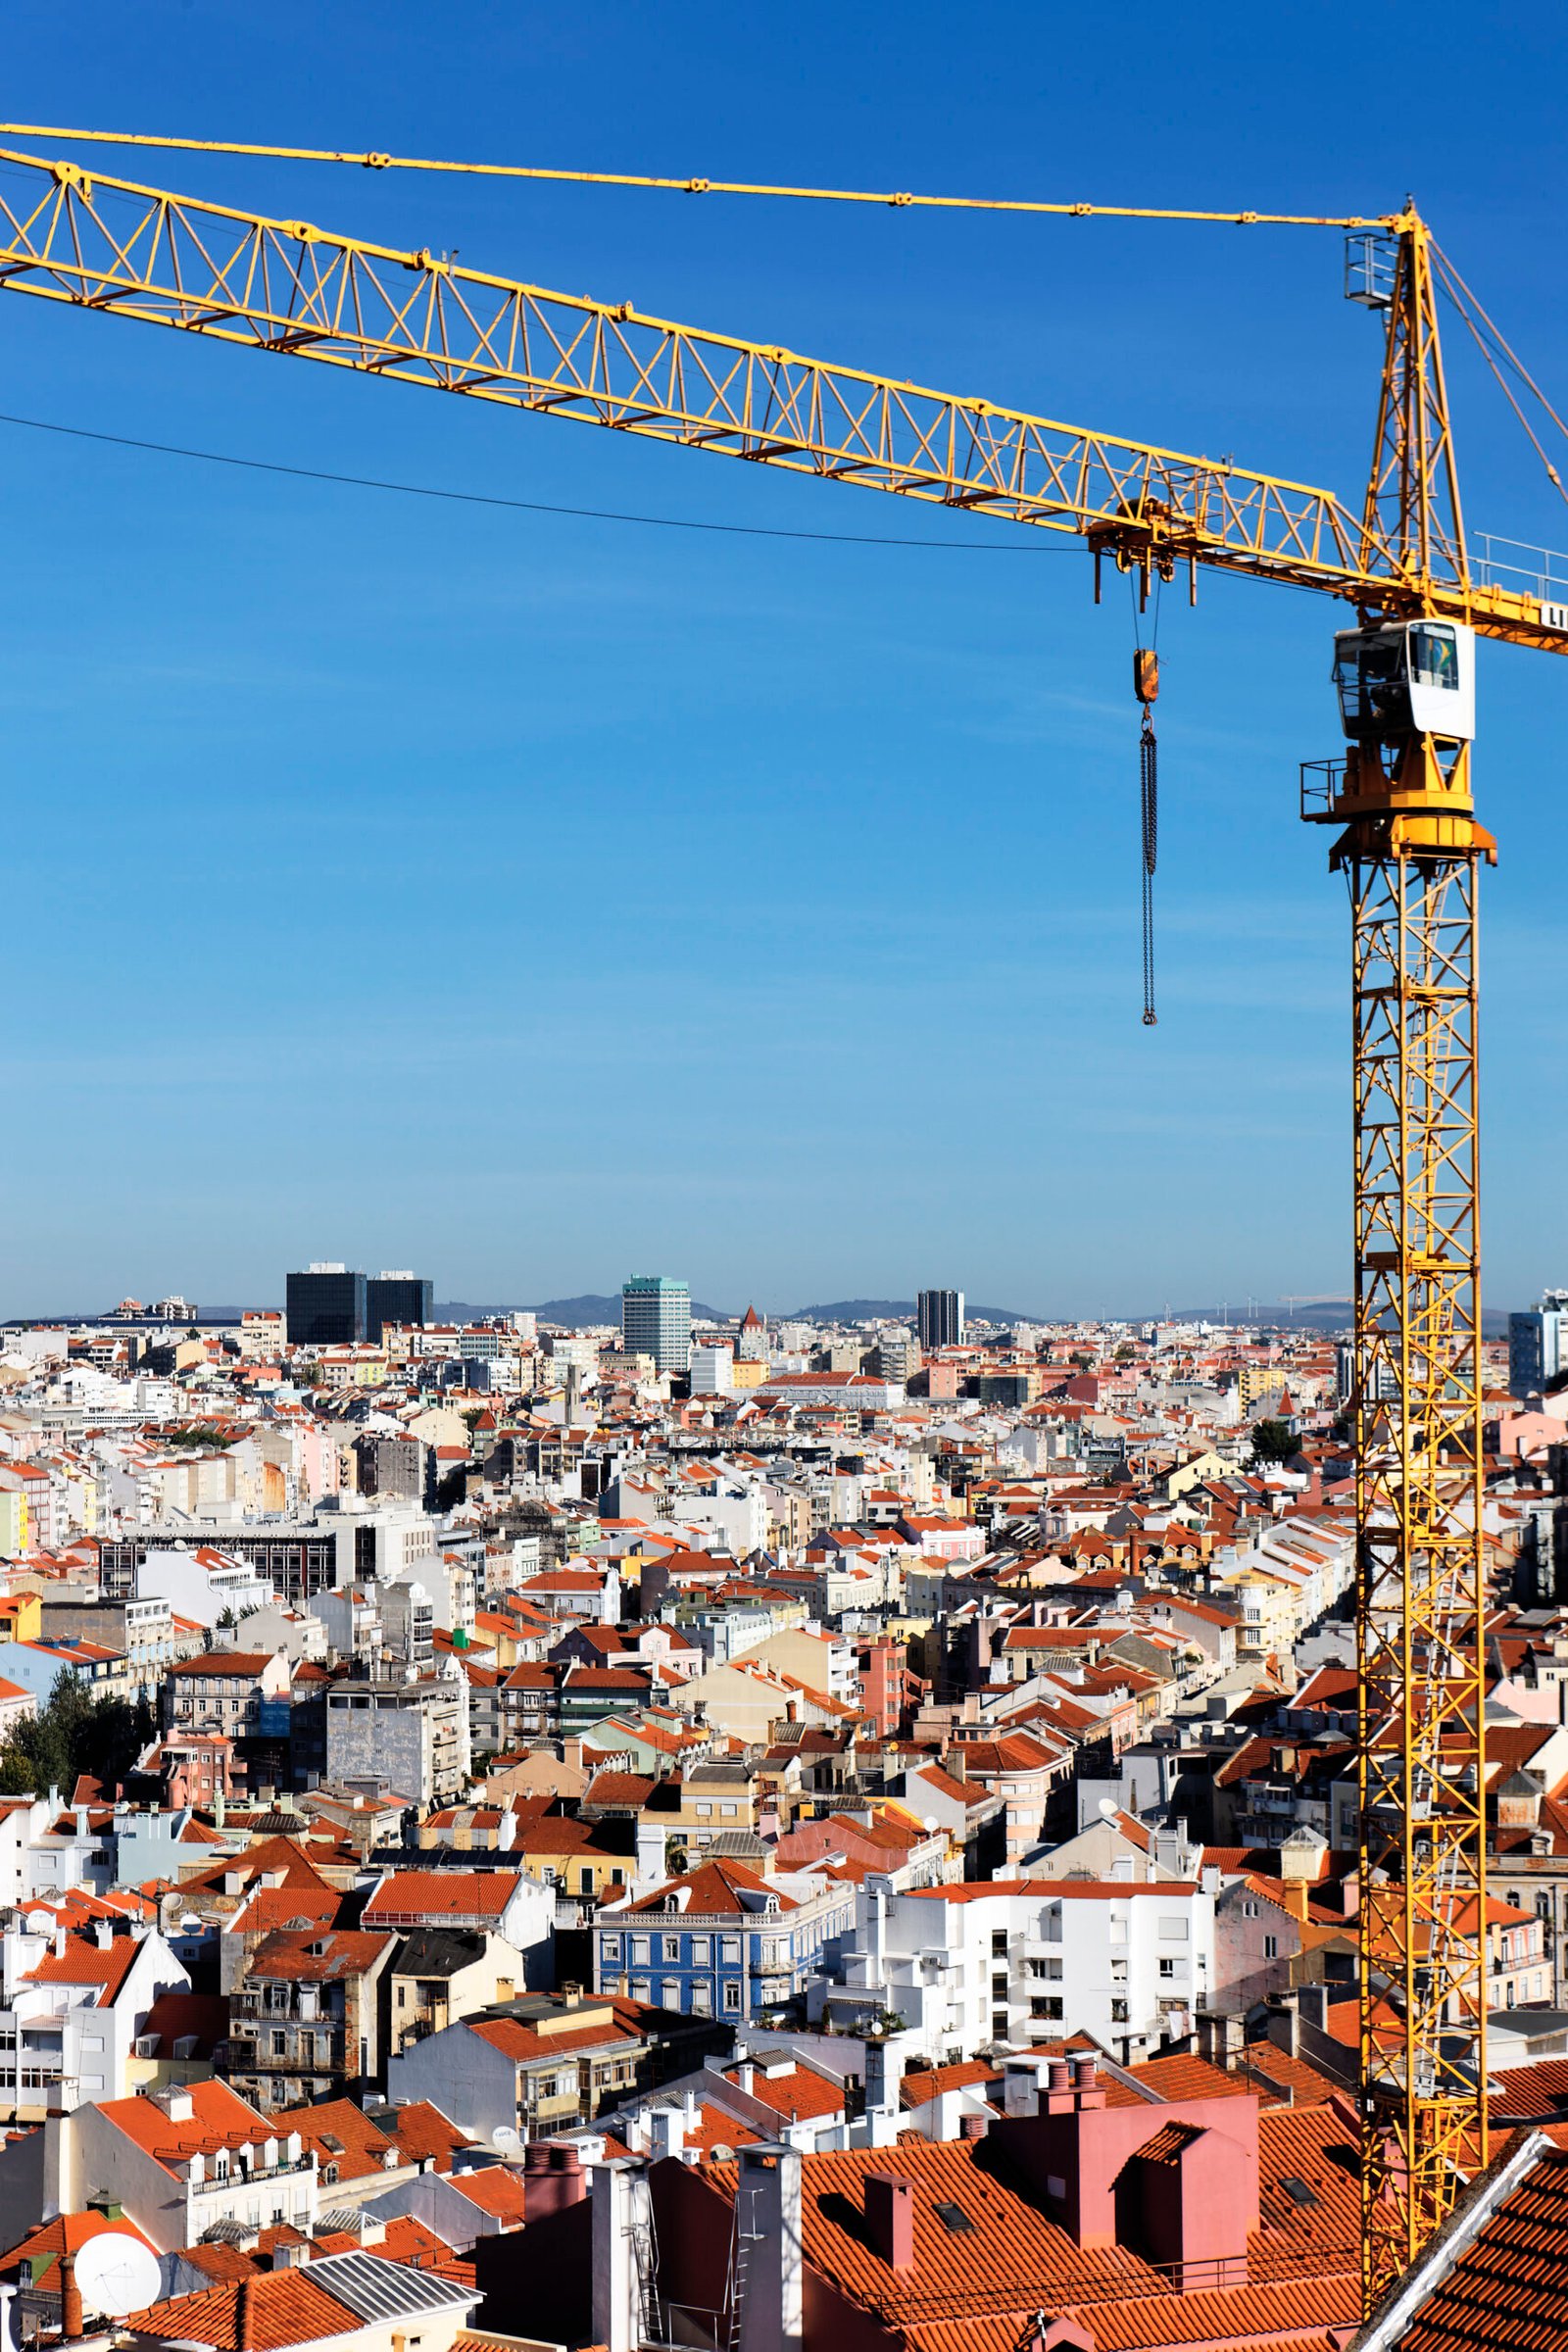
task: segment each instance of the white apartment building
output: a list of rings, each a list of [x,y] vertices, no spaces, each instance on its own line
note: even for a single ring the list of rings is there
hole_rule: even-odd
[[[127,2095],[130,2085],[130,2065],[149,2011],[162,1992],[189,1990],[190,1977],[162,1936],[104,1920],[87,1932],[54,1926],[50,1913],[40,1911],[38,1933],[13,1926],[0,1936],[0,2114],[12,2121],[41,2121],[46,2112]]]
[[[297,2132],[282,2132],[221,2082],[211,2079],[143,2095],[85,2105],[49,2120],[44,2132],[0,2152],[0,2194],[14,2180],[33,2213],[79,2213],[98,2186],[109,2182],[128,2218],[161,2254],[196,2244],[222,2222],[257,2228],[289,2225],[308,2237],[315,2232],[318,2209],[318,2162]]]
[[[201,1544],[194,1547],[174,1546],[150,1549],[134,1573],[136,1599],[163,1598],[174,1616],[184,1617],[214,1630],[227,1611],[237,1621],[256,1609],[269,1605],[275,1597],[270,1581],[244,1560],[229,1556],[216,1546]]]
[[[858,1897],[856,1926],[813,1991],[811,2013],[848,2032],[884,2013],[895,2015],[911,2037],[909,2047],[937,2065],[1002,2045],[1023,2049],[1084,2031],[1123,2063],[1135,2062],[1190,2032],[1214,1981],[1214,1905],[1219,1874],[1206,1870],[1199,1882],[1002,1881],[895,1891],[887,1877],[871,1876]]]
[[[727,1396],[733,1393],[734,1354],[731,1346],[700,1345],[692,1348],[690,1362],[690,1384],[692,1396]]]

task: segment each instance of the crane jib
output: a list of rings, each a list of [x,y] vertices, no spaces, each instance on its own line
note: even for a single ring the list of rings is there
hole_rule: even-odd
[[[1450,616],[1501,640],[1568,653],[1568,611],[1410,559],[1330,491],[1283,478],[758,344],[458,266],[426,249],[401,250],[8,150],[0,158],[33,181],[34,199],[0,198],[0,288],[516,408],[546,413],[1082,537],[1119,563],[1168,573],[1183,563],[1326,591],[1370,613]]]

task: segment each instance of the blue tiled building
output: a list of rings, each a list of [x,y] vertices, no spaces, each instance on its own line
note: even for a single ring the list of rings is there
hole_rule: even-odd
[[[770,1881],[737,1861],[708,1861],[633,1902],[601,1911],[594,1928],[596,1988],[669,2009],[735,2022],[757,2023],[793,2000],[821,1970],[825,1946],[854,1928],[854,1886],[816,1884],[792,1876]]]

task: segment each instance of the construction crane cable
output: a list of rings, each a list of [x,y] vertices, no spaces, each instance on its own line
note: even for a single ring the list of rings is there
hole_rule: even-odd
[[[1157,846],[1157,748],[1149,706],[1145,706],[1140,741],[1140,761],[1142,839],[1142,900],[1144,997],[1143,1023],[1152,1027],[1158,1022],[1154,1004],[1153,939],[1153,882]]]
[[[1446,264],[1442,254],[1434,255],[1443,283],[1526,435],[1535,450],[1552,486],[1568,503],[1568,491],[1501,369],[1489,341],[1473,318],[1459,289],[1463,282]],[[1568,431],[1559,416],[1498,335],[1502,350],[1559,428]]]
[[[885,535],[822,532],[600,510],[369,477],[151,440],[0,412],[0,425],[8,425],[155,454],[309,480],[433,500],[570,517],[716,534],[822,543],[993,554],[1074,553],[1068,544],[1046,541],[1017,545],[1003,542],[927,540]]]
[[[1433,238],[1432,252],[1451,298],[1463,317],[1468,303],[1507,361],[1561,432],[1568,436],[1568,424],[1515,352],[1472,289]],[[1473,321],[1465,318],[1473,335],[1479,333]]]
[[[1143,1023],[1147,1026],[1158,1025],[1154,998],[1153,888],[1157,855],[1157,746],[1152,721],[1152,706],[1158,691],[1158,658],[1156,648],[1159,612],[1159,579],[1154,581],[1154,611],[1149,647],[1142,644],[1140,624],[1141,587],[1130,570],[1134,634],[1134,693],[1141,707],[1139,804],[1143,977],[1144,993]]]
[[[1217,211],[926,194],[896,190],[874,191],[620,172],[395,156],[384,152],[335,150],[21,123],[0,123],[0,135],[351,166],[700,194],[708,193],[872,205],[897,209],[967,210],[1075,218],[1104,218],[1224,224],[1389,230],[1399,222],[1399,215],[1333,217],[1263,213],[1250,210]]]

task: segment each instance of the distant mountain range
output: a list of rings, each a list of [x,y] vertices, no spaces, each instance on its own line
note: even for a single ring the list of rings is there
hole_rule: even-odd
[[[1254,1301],[1251,1327],[1265,1326],[1332,1332],[1348,1331],[1353,1318],[1353,1302],[1348,1299],[1301,1301],[1294,1305]],[[1245,1308],[1233,1300],[1221,1306],[1186,1307],[1175,1310],[1172,1319],[1181,1322],[1205,1321],[1216,1324],[1226,1318],[1236,1324]],[[1508,1331],[1508,1309],[1483,1309],[1482,1320],[1484,1340],[1506,1339]],[[1133,1321],[1161,1320],[1162,1316],[1133,1317]]]
[[[551,1300],[524,1308],[455,1300],[436,1302],[431,1312],[437,1322],[456,1322],[517,1311],[534,1312],[540,1321],[577,1328],[619,1323],[621,1303],[619,1293],[612,1295],[590,1294]],[[912,1300],[858,1298],[808,1305],[783,1313],[770,1312],[770,1321],[799,1321],[821,1324],[899,1319],[913,1322],[916,1303]],[[973,1305],[965,1309],[972,1318],[1005,1325],[1030,1319],[1017,1311]],[[691,1311],[695,1322],[721,1322],[736,1319],[744,1309],[720,1309],[694,1298]]]
[[[778,1319],[824,1323],[853,1323],[864,1321],[900,1319],[912,1323],[916,1313],[916,1302],[912,1299],[851,1298],[801,1307]],[[1043,1319],[1020,1310],[981,1305],[965,1300],[965,1318],[1001,1325]]]
[[[606,1325],[618,1326],[621,1318],[621,1300],[619,1293],[612,1295],[588,1294],[527,1305],[490,1304],[459,1300],[434,1302],[432,1316],[437,1323],[476,1321],[484,1317],[516,1312],[532,1312],[542,1322],[575,1329]],[[691,1309],[694,1320],[711,1322],[729,1319],[728,1310],[717,1309],[694,1300]]]
[[[528,1307],[459,1300],[436,1301],[431,1312],[436,1322],[464,1322],[515,1311],[533,1311],[541,1322],[571,1328],[619,1325],[619,1293],[553,1299]],[[769,1311],[769,1320],[824,1325],[897,1319],[913,1324],[916,1309],[912,1299],[848,1298],[799,1307],[784,1314]],[[1252,1324],[1327,1332],[1348,1330],[1353,1313],[1350,1299],[1286,1302],[1253,1301]],[[1182,1322],[1236,1323],[1246,1307],[1246,1299],[1218,1305],[1185,1306],[1173,1311],[1172,1319]],[[1047,1323],[1060,1319],[1046,1312],[967,1305],[968,1317],[1006,1328],[1021,1322]],[[99,1314],[81,1313],[15,1316],[3,1319],[11,1327],[44,1324],[82,1324],[103,1320]],[[1483,1337],[1489,1340],[1505,1339],[1508,1331],[1508,1310],[1490,1308],[1483,1311]],[[739,1310],[721,1309],[694,1299],[693,1320],[706,1323],[731,1321]],[[203,1324],[239,1323],[242,1309],[237,1306],[201,1307]],[[1114,1319],[1140,1324],[1164,1320],[1165,1308]]]
[[[438,1301],[432,1311],[437,1322],[457,1322],[514,1311],[532,1311],[542,1322],[576,1328],[620,1324],[620,1296],[590,1294],[546,1301],[525,1309],[465,1301]],[[914,1299],[854,1298],[804,1305],[784,1313],[770,1312],[770,1321],[798,1321],[815,1325],[852,1324],[879,1320],[915,1321]],[[1283,1302],[1262,1302],[1253,1298],[1251,1324],[1327,1332],[1347,1331],[1353,1317],[1350,1299]],[[1061,1319],[1045,1312],[966,1303],[967,1317],[1005,1328],[1024,1321],[1044,1323]],[[1174,1309],[1173,1321],[1239,1324],[1248,1302],[1235,1301]],[[739,1311],[693,1300],[693,1320],[711,1323],[733,1320]],[[1482,1330],[1488,1340],[1507,1337],[1507,1310],[1485,1309]],[[1138,1323],[1163,1320],[1165,1309],[1115,1319]]]

